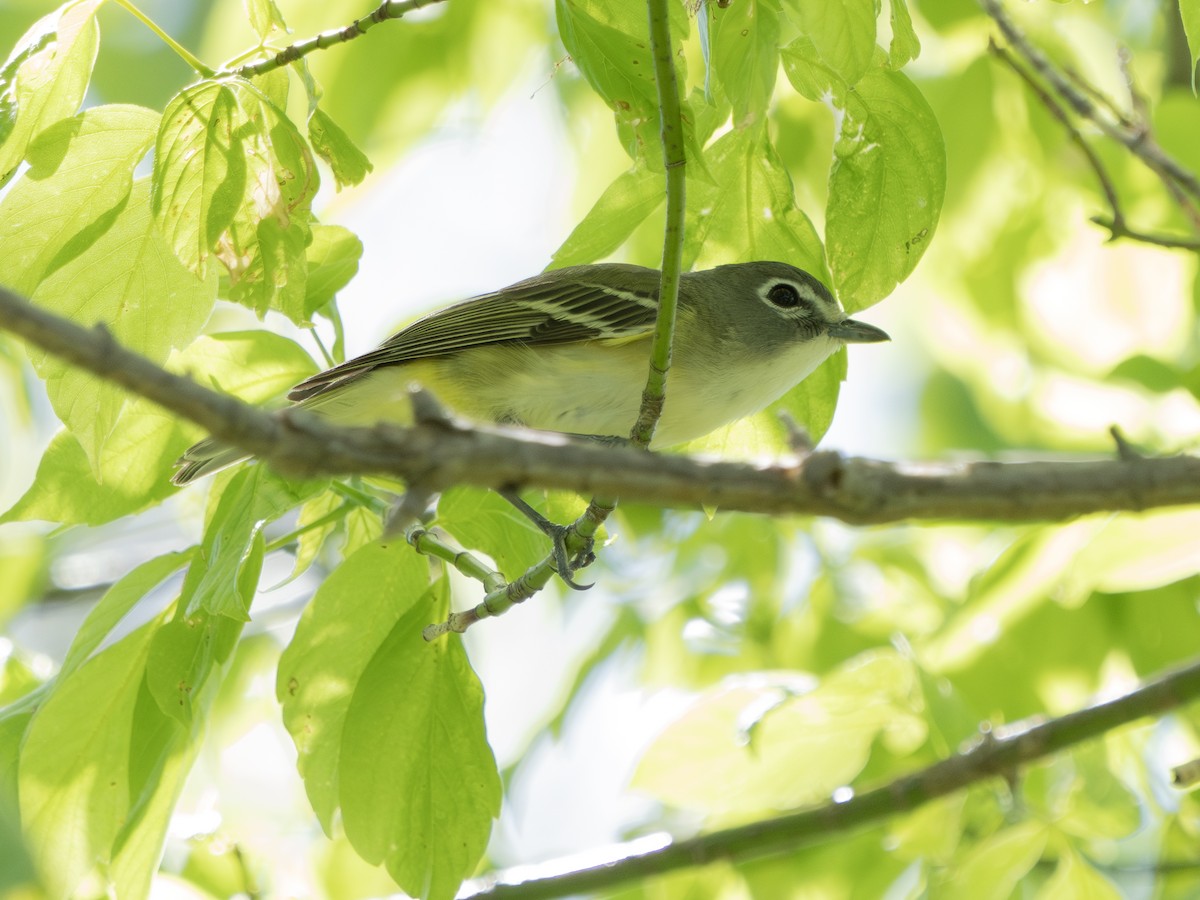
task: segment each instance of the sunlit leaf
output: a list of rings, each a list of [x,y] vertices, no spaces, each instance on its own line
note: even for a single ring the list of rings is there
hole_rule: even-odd
[[[711,265],[756,260],[773,260],[787,262],[826,280],[821,243],[809,219],[796,205],[792,181],[762,126],[732,131],[720,138],[706,152],[707,165],[716,183],[710,184],[697,180],[689,181],[688,200],[689,227],[684,245],[685,268],[707,268]]]
[[[713,49],[712,59],[713,69],[732,104],[735,125],[744,126],[764,117],[772,94],[779,65],[778,45],[780,29],[778,0],[745,0],[715,11],[712,35]]]
[[[75,113],[85,94],[97,52],[98,32],[93,15],[103,0],[71,0],[41,19],[19,39],[0,71],[0,187],[10,179],[25,155],[29,142],[48,126]]]
[[[347,285],[357,272],[363,249],[362,241],[352,232],[342,226],[317,224],[312,227],[312,240],[306,251],[308,270],[306,284],[305,315],[309,318],[333,299],[338,292]]]
[[[21,817],[29,845],[54,895],[103,894],[100,871],[110,861],[115,841],[131,805],[130,759],[133,748],[133,718],[144,668],[156,622],[148,623],[92,658],[55,689],[36,712],[25,737],[19,769]]]
[[[311,200],[318,187],[318,175],[307,143],[287,117],[255,86],[239,79],[204,81],[185,89],[168,104],[156,143],[152,203],[155,219],[176,255],[192,272],[206,273],[210,257],[215,257],[229,275],[231,298],[249,306],[261,315],[276,308],[298,322],[304,322],[304,250],[310,239]]]
[[[662,174],[639,164],[620,175],[613,181],[553,255],[551,266],[557,268],[595,262],[614,252],[633,232],[637,227],[663,203],[665,196],[665,184]]]
[[[946,882],[945,895],[978,898],[982,900],[1007,900],[1016,886],[1041,857],[1046,845],[1048,832],[1046,826],[1038,822],[1023,822],[1007,828],[976,844],[958,865],[953,868]]]
[[[275,0],[242,0],[251,27],[260,38],[267,39],[274,31],[287,32],[287,27]]]
[[[912,272],[932,238],[940,214],[945,191],[946,155],[937,120],[917,88],[902,74],[876,68],[863,77],[845,97],[845,108],[834,146],[835,160],[830,176],[826,232],[828,260],[839,297],[850,312],[875,304]]]
[[[866,71],[876,48],[876,0],[844,0],[832,3],[821,0],[785,0],[786,6],[804,36],[810,39],[821,59],[849,85],[855,85]]]
[[[330,165],[338,188],[360,184],[373,168],[371,162],[346,133],[319,107],[315,107],[308,121],[309,137],[314,151]]]
[[[420,635],[423,625],[448,613],[448,592],[444,581],[423,596],[399,618],[362,673],[346,713],[339,776],[343,820],[348,838],[367,861],[384,864],[402,888],[422,900],[452,900],[463,880],[473,872],[486,847],[492,821],[500,812],[501,787],[496,765],[483,728],[483,692],[459,641],[445,640],[427,644]]]
[[[1200,59],[1200,2],[1196,0],[1180,0],[1179,5],[1183,26],[1190,52],[1191,68],[1191,86],[1194,94],[1196,89],[1196,73],[1197,63]]]
[[[914,29],[906,0],[889,0],[890,20],[892,36],[888,54],[888,67],[897,70],[918,57],[921,48],[919,40]]]

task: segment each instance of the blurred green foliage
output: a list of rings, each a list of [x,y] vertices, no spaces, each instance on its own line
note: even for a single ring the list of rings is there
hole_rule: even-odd
[[[171,552],[146,552],[90,606],[67,652],[53,661],[21,644],[80,533],[119,546],[133,514],[164,510],[171,462],[198,436],[194,428],[31,350],[32,379],[14,342],[0,335],[0,424],[11,459],[40,459],[23,484],[0,466],[0,490],[12,503],[0,519],[0,619],[16,626],[0,646],[0,889],[135,897],[181,881],[198,897],[262,892],[356,898],[400,887],[417,897],[447,898],[479,867],[523,862],[514,820],[570,821],[575,794],[533,811],[515,786],[543,779],[572,734],[625,733],[633,723],[599,720],[597,692],[616,672],[644,698],[674,697],[674,715],[639,730],[630,791],[655,801],[618,821],[620,834],[747,822],[952,755],[980,724],[1067,713],[1196,654],[1200,519],[1194,510],[1098,516],[1060,525],[909,524],[854,530],[829,522],[621,507],[589,596],[545,594],[462,641],[422,645],[418,630],[480,593],[380,533],[381,483],[286,483],[256,466],[218,476],[207,502],[167,504],[191,536]],[[862,440],[879,457],[1112,453],[1109,424],[1151,452],[1190,450],[1200,429],[1197,254],[1126,241],[1111,244],[1088,217],[1113,212],[1066,129],[986,47],[996,28],[975,5],[951,0],[733,0],[729,5],[671,0],[689,157],[686,265],[782,258],[823,276],[851,311],[875,305],[897,340],[893,368],[867,367],[876,409]],[[662,177],[654,83],[641,0],[437,4],[252,81],[205,82],[118,3],[14,1],[0,8],[0,155],[0,282],[63,314],[105,323],[119,340],[172,369],[253,402],[271,403],[318,367],[296,334],[247,329],[236,303],[281,329],[318,324],[338,358],[343,336],[337,301],[373,240],[336,221],[454,123],[484,123],[535,75],[552,96],[576,184],[568,205],[576,224],[547,263],[560,267],[612,257],[655,266],[661,249]],[[1194,797],[1167,785],[1168,767],[1200,754],[1195,710],[1186,708],[878,825],[773,859],[670,874],[612,892],[621,898],[1194,896],[1199,812]],[[1145,125],[1187,169],[1200,170],[1200,105],[1174,57],[1196,59],[1198,4],[1023,4],[1010,10],[1033,43]],[[215,69],[368,13],[359,0],[161,2],[142,5],[160,27]],[[274,833],[237,826],[238,793],[266,797],[217,774],[238,747],[282,717],[310,806],[280,801]],[[544,553],[542,538],[493,495],[460,487],[441,497],[437,526],[513,578]],[[691,447],[740,457],[784,449],[783,409],[821,437],[833,420],[848,360],[840,353],[770,410]],[[1185,208],[1122,146],[1085,127],[1134,228],[1177,235],[1195,227]],[[321,582],[297,625],[260,614],[270,559],[283,554],[290,572]],[[532,669],[504,750],[485,734],[482,706]],[[64,426],[44,447],[35,427],[46,400]],[[578,510],[576,498],[548,497],[544,506],[560,520]],[[488,844],[504,776],[502,835]],[[189,815],[207,804],[229,819]]]

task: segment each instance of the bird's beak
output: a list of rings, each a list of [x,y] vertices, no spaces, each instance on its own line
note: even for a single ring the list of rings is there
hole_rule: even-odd
[[[831,337],[849,343],[869,343],[890,341],[890,336],[882,329],[866,323],[847,318],[839,322],[830,325],[827,329],[827,334]]]

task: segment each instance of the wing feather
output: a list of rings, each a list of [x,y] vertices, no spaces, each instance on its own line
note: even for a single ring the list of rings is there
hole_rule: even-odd
[[[288,395],[292,401],[305,400],[342,385],[375,368],[444,355],[475,347],[504,344],[543,345],[602,339],[627,340],[651,332],[657,312],[658,272],[640,267],[613,264],[557,270],[432,313],[397,333],[376,349],[298,384]]]

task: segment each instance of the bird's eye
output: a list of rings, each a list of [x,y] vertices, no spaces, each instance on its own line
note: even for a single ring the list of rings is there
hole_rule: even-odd
[[[781,282],[771,287],[767,296],[771,303],[782,308],[793,308],[800,305],[801,299],[798,291],[794,285],[785,282]]]

